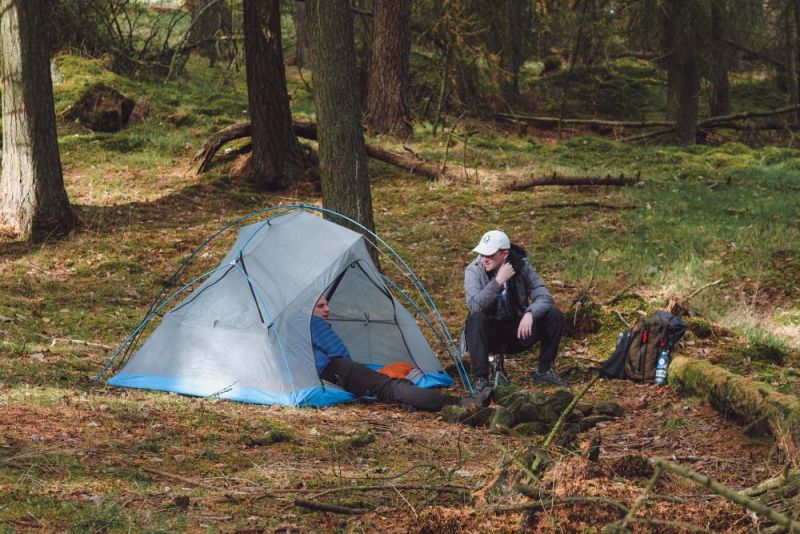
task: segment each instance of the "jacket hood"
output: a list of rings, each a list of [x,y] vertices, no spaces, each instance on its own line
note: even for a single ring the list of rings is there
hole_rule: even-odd
[[[523,264],[527,262],[528,258],[528,252],[522,247],[512,242],[509,251],[509,261],[515,270],[515,271],[519,271]]]

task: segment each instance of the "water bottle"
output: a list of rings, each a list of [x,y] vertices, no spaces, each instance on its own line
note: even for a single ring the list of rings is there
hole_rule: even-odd
[[[667,370],[669,363],[669,353],[666,348],[662,348],[658,354],[655,375],[655,385],[665,385],[667,377]]]

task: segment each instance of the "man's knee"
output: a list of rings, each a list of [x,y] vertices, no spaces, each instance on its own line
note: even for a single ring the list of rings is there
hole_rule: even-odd
[[[562,332],[564,329],[564,313],[553,305],[550,308],[544,316],[545,321],[547,325],[547,329],[553,332]]]

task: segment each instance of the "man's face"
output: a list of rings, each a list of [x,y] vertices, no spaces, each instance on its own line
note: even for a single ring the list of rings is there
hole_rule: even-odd
[[[488,272],[492,272],[499,268],[506,260],[508,256],[509,252],[508,250],[498,250],[492,255],[487,256],[485,255],[480,255],[481,262],[487,273]]]
[[[316,303],[313,311],[313,315],[321,318],[327,322],[329,319],[329,307],[327,299],[322,295]]]

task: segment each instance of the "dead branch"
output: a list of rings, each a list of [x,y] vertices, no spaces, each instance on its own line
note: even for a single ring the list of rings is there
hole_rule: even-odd
[[[544,441],[541,447],[545,451],[553,441],[560,430],[563,424],[571,413],[580,400],[599,378],[599,374],[595,374],[592,378],[577,395],[574,396],[572,400],[563,411]],[[542,457],[537,455],[532,464],[531,471],[537,474],[542,461]]]
[[[601,497],[593,496],[570,496],[560,498],[544,499],[522,504],[493,506],[483,510],[479,509],[478,511],[487,511],[497,513],[532,511],[542,510],[557,505],[577,503],[589,503],[617,509],[622,513],[627,513],[628,509],[624,504]]]
[[[85,340],[65,338],[51,338],[51,347],[58,343],[65,344],[75,344],[104,349],[105,350],[113,350],[113,347],[99,343],[86,341]]]
[[[634,209],[634,206],[622,205],[624,206],[619,206],[608,204],[592,201],[585,201],[587,202],[563,203],[551,203],[539,205],[538,208],[564,208],[587,207],[594,207],[611,210],[623,210]]]
[[[381,491],[412,490],[447,493],[460,494],[465,494],[470,491],[469,487],[446,483],[441,485],[400,484],[377,485],[355,486],[343,486],[320,491],[313,496],[316,498],[334,493],[345,492],[360,492]]]
[[[688,468],[667,461],[661,458],[657,458],[653,460],[655,466],[669,471],[707,487],[727,499],[743,506],[750,510],[766,517],[775,523],[785,527],[789,532],[796,533],[800,533],[800,523],[783,514],[779,513],[763,504],[740,493],[730,489],[707,477]]]
[[[697,129],[708,129],[719,126],[721,124],[745,119],[767,117],[795,112],[800,110],[800,105],[793,105],[769,111],[759,112],[748,112],[712,117],[698,122]]]
[[[622,121],[595,119],[562,119],[561,123],[565,125],[587,126],[591,126],[613,128],[643,128],[659,126],[664,127],[671,127],[675,125],[674,121]],[[508,113],[498,113],[494,116],[500,119],[524,122],[546,127],[557,127],[559,124],[559,117],[534,116]]]
[[[551,177],[536,177],[521,181],[514,181],[501,185],[501,190],[506,191],[519,191],[528,189],[533,187],[554,185],[559,186],[609,186],[607,185],[620,186],[633,185],[639,182],[640,172],[634,177],[626,177],[622,174],[617,178],[613,178],[609,175],[605,177],[579,177],[559,176],[555,171]]]
[[[785,68],[785,63],[781,60],[776,59],[763,52],[752,49],[739,42],[729,39],[724,39],[724,42],[732,47],[773,65],[781,68]]]
[[[437,164],[418,157],[390,152],[376,146],[365,143],[365,153],[370,157],[395,166],[414,174],[433,180],[452,177],[449,173],[440,169]],[[224,145],[234,140],[251,136],[251,125],[248,121],[230,126],[210,136],[194,157],[195,162],[200,161],[196,173],[200,174],[208,170],[215,155]],[[293,132],[299,137],[311,140],[317,140],[317,128],[315,123],[307,122],[297,122],[293,124]]]
[[[317,511],[353,515],[361,515],[369,512],[370,510],[363,508],[354,508],[314,502],[303,499],[295,499],[293,505]]]
[[[663,129],[657,130],[643,134],[628,137],[620,139],[621,142],[630,142],[643,140],[670,134],[674,132],[674,128],[667,128]]]
[[[629,523],[631,522],[636,511],[647,499],[648,495],[652,490],[663,472],[664,468],[661,466],[657,466],[653,475],[639,497],[630,508],[620,524],[620,530],[624,531]]]
[[[707,288],[718,285],[724,281],[724,279],[719,279],[715,281],[707,284],[694,291],[685,298],[685,302],[691,299]]]

